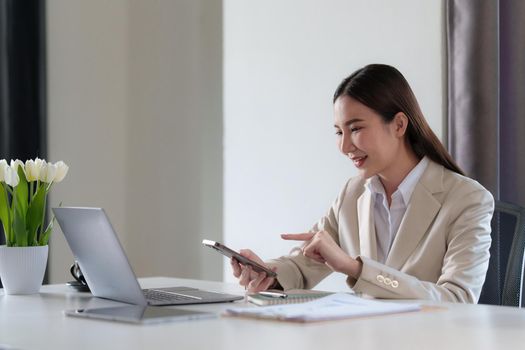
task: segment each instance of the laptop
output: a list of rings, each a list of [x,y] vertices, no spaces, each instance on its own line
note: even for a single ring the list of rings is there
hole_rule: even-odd
[[[227,302],[243,299],[243,296],[212,292],[182,286],[167,288],[146,289],[142,290],[108,217],[102,208],[91,208],[61,207],[52,209],[75,258],[93,295],[99,297],[142,306],[178,305]]]

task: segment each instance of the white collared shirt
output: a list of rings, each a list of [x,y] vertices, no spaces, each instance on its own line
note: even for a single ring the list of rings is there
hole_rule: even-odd
[[[390,249],[406,211],[409,202],[416,185],[426,168],[429,162],[428,158],[424,157],[410,172],[404,179],[392,195],[392,200],[389,208],[388,202],[384,188],[378,176],[376,175],[368,179],[365,184],[366,188],[371,192],[374,209],[373,213],[374,219],[377,242],[377,257],[379,262],[384,263],[389,253]]]

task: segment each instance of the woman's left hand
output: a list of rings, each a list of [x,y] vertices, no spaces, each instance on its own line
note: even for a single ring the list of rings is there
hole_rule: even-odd
[[[287,240],[305,241],[304,245],[302,249],[304,255],[326,265],[334,271],[343,273],[357,279],[361,275],[362,263],[346,254],[326,231],[318,231],[320,232],[289,234],[282,234],[280,238]]]

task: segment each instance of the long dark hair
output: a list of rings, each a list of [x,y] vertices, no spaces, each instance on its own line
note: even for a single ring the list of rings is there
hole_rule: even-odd
[[[385,123],[390,123],[398,112],[402,112],[406,115],[409,121],[407,128],[407,139],[416,156],[420,159],[426,156],[435,162],[440,164],[452,171],[464,175],[462,171],[429,126],[424,117],[414,94],[408,83],[402,74],[392,66],[380,64],[370,64],[356,71],[342,81],[335,91],[333,103],[342,95],[349,96],[377,112],[382,118]]]

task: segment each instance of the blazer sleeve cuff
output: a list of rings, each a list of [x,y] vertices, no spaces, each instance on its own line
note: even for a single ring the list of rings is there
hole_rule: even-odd
[[[264,263],[271,268],[276,267],[277,278],[276,278],[278,282],[282,287],[284,291],[291,289],[300,289],[304,288],[302,280],[301,275],[297,269],[292,263],[278,259],[267,261]]]
[[[403,289],[403,281],[399,281],[394,270],[385,265],[363,256],[356,257],[363,263],[361,274],[358,279],[350,277],[347,278],[347,284],[357,293],[361,293],[380,298],[399,298],[400,294]]]

